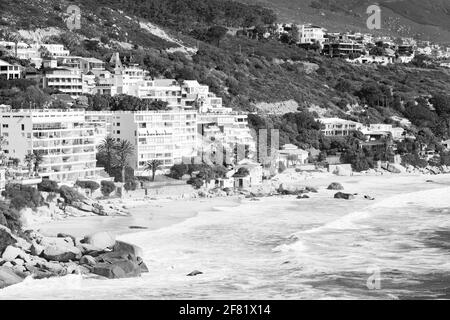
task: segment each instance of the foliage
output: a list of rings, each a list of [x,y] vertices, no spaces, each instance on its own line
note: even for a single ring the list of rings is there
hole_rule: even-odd
[[[137,185],[138,185],[136,181],[134,180],[130,180],[128,181],[124,184],[124,187],[127,192],[128,191],[135,191],[137,189]]]
[[[20,218],[20,214],[18,210],[14,209],[14,207],[9,205],[4,201],[0,201],[0,225],[1,225],[5,226],[11,230],[11,231],[16,232],[20,231],[22,227],[21,219]]]
[[[43,179],[42,182],[37,185],[38,189],[38,191],[47,192],[58,192],[59,190],[58,183],[55,181],[50,180],[46,179]]]
[[[104,196],[109,196],[115,189],[116,188],[114,182],[110,181],[109,181],[103,180],[105,181],[101,181],[101,191]]]
[[[65,203],[69,204],[69,205],[75,202],[81,201],[86,198],[85,197],[73,188],[66,186],[61,186],[59,190],[60,191],[60,195],[65,201]]]
[[[187,181],[187,185],[188,184],[192,185],[195,189],[200,189],[204,184],[204,183],[203,179],[194,177],[192,177]]]
[[[40,194],[38,190],[30,186],[26,186],[18,184],[8,184],[5,189],[2,193],[4,197],[11,200],[10,207],[19,210],[26,208],[31,208],[33,209],[42,205],[44,200]]]
[[[92,193],[100,188],[100,186],[97,182],[93,181],[85,181],[79,180],[74,184],[77,186],[84,189],[90,189]]]
[[[163,162],[159,160],[154,159],[149,161],[148,161],[145,166],[145,171],[151,171],[152,173],[152,181],[154,181],[156,172],[157,171],[162,168]]]

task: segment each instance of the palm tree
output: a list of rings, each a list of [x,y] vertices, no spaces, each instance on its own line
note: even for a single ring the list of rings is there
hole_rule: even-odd
[[[106,164],[105,168],[107,173],[111,175],[112,171],[111,173],[112,164],[117,144],[115,140],[110,136],[108,136],[102,141],[98,147],[98,150],[105,155],[106,160]]]
[[[35,162],[35,154],[31,152],[27,152],[29,153],[25,156],[24,161],[27,165],[28,170],[29,172],[30,177],[31,175],[31,170]]]
[[[120,169],[122,173],[122,182],[125,183],[125,169],[127,166],[129,162],[130,158],[134,153],[134,147],[130,142],[126,140],[122,140],[122,141],[118,143],[114,149],[115,153],[115,158],[114,158],[116,165],[116,167],[120,168]]]
[[[44,160],[43,151],[33,150],[34,160],[33,165],[34,163],[34,171],[37,175],[40,166]]]
[[[155,179],[155,175],[156,171],[160,169],[163,164],[163,162],[159,160],[154,159],[149,161],[148,161],[145,166],[145,171],[151,171],[152,173],[152,181],[156,180]]]

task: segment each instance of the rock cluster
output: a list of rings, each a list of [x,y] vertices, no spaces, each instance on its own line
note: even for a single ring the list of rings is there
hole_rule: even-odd
[[[116,240],[114,236],[107,232],[103,232],[87,236],[83,238],[76,238],[69,235],[60,234],[56,237],[46,237],[34,231],[24,231],[23,238],[13,235],[7,228],[0,228],[1,245],[0,252],[0,288],[17,283],[29,276],[39,279],[76,273],[81,274],[87,274],[92,273],[104,277],[112,279],[116,278],[137,277],[149,270],[142,259],[143,254],[141,248],[128,243]]]
[[[450,173],[450,166],[444,166],[446,165],[440,166],[429,166],[422,168],[415,167],[410,165],[411,166],[406,167],[406,172],[412,174],[420,174],[431,175],[446,174]]]

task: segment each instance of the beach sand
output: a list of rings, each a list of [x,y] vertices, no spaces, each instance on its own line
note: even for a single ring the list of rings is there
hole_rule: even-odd
[[[135,203],[125,200],[123,204],[128,207],[131,214],[130,216],[106,216],[76,217],[55,221],[47,222],[34,228],[47,236],[55,236],[59,233],[64,233],[79,237],[98,232],[107,231],[116,235],[160,229],[183,221],[196,215],[200,212],[207,211],[212,211],[216,207],[233,207],[239,205],[239,197],[231,197],[227,198],[198,199],[186,200],[150,200],[144,205]]]

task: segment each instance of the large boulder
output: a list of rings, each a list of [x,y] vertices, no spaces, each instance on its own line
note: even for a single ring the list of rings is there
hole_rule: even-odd
[[[107,248],[113,248],[116,243],[115,236],[112,234],[108,232],[100,232],[85,237],[81,242],[81,243],[86,244],[88,244],[99,249],[103,250]]]
[[[330,190],[344,190],[344,188],[340,183],[334,182],[330,184],[327,189]]]
[[[96,264],[92,269],[92,273],[111,279],[124,278],[139,277],[141,274],[141,270],[140,266],[136,263],[130,260],[123,259],[121,260],[117,260],[112,263],[105,262]]]
[[[0,255],[3,254],[4,250],[9,246],[15,244],[17,241],[7,229],[0,226]]]
[[[46,247],[47,246],[74,246],[75,244],[71,237],[67,237],[63,238],[59,237],[43,237],[40,242],[39,244],[42,246]]]
[[[339,199],[351,200],[355,198],[356,197],[352,194],[345,193],[339,192],[334,195],[334,198]]]
[[[2,255],[2,259],[6,261],[13,261],[20,256],[24,254],[24,253],[21,249],[10,245],[4,251]]]
[[[113,251],[118,252],[123,252],[134,255],[136,257],[143,257],[143,252],[141,248],[135,245],[131,244],[121,241],[116,241],[116,242],[113,248]]]
[[[13,269],[8,267],[2,266],[0,266],[0,289],[22,282],[24,279],[16,274]]]
[[[83,256],[79,261],[81,265],[86,265],[93,266],[97,264],[97,262],[95,258],[91,256],[87,255]]]
[[[41,255],[46,259],[51,261],[66,262],[77,260],[81,259],[82,253],[78,248],[74,246],[68,246],[70,245],[64,246],[52,245],[45,247]]]

